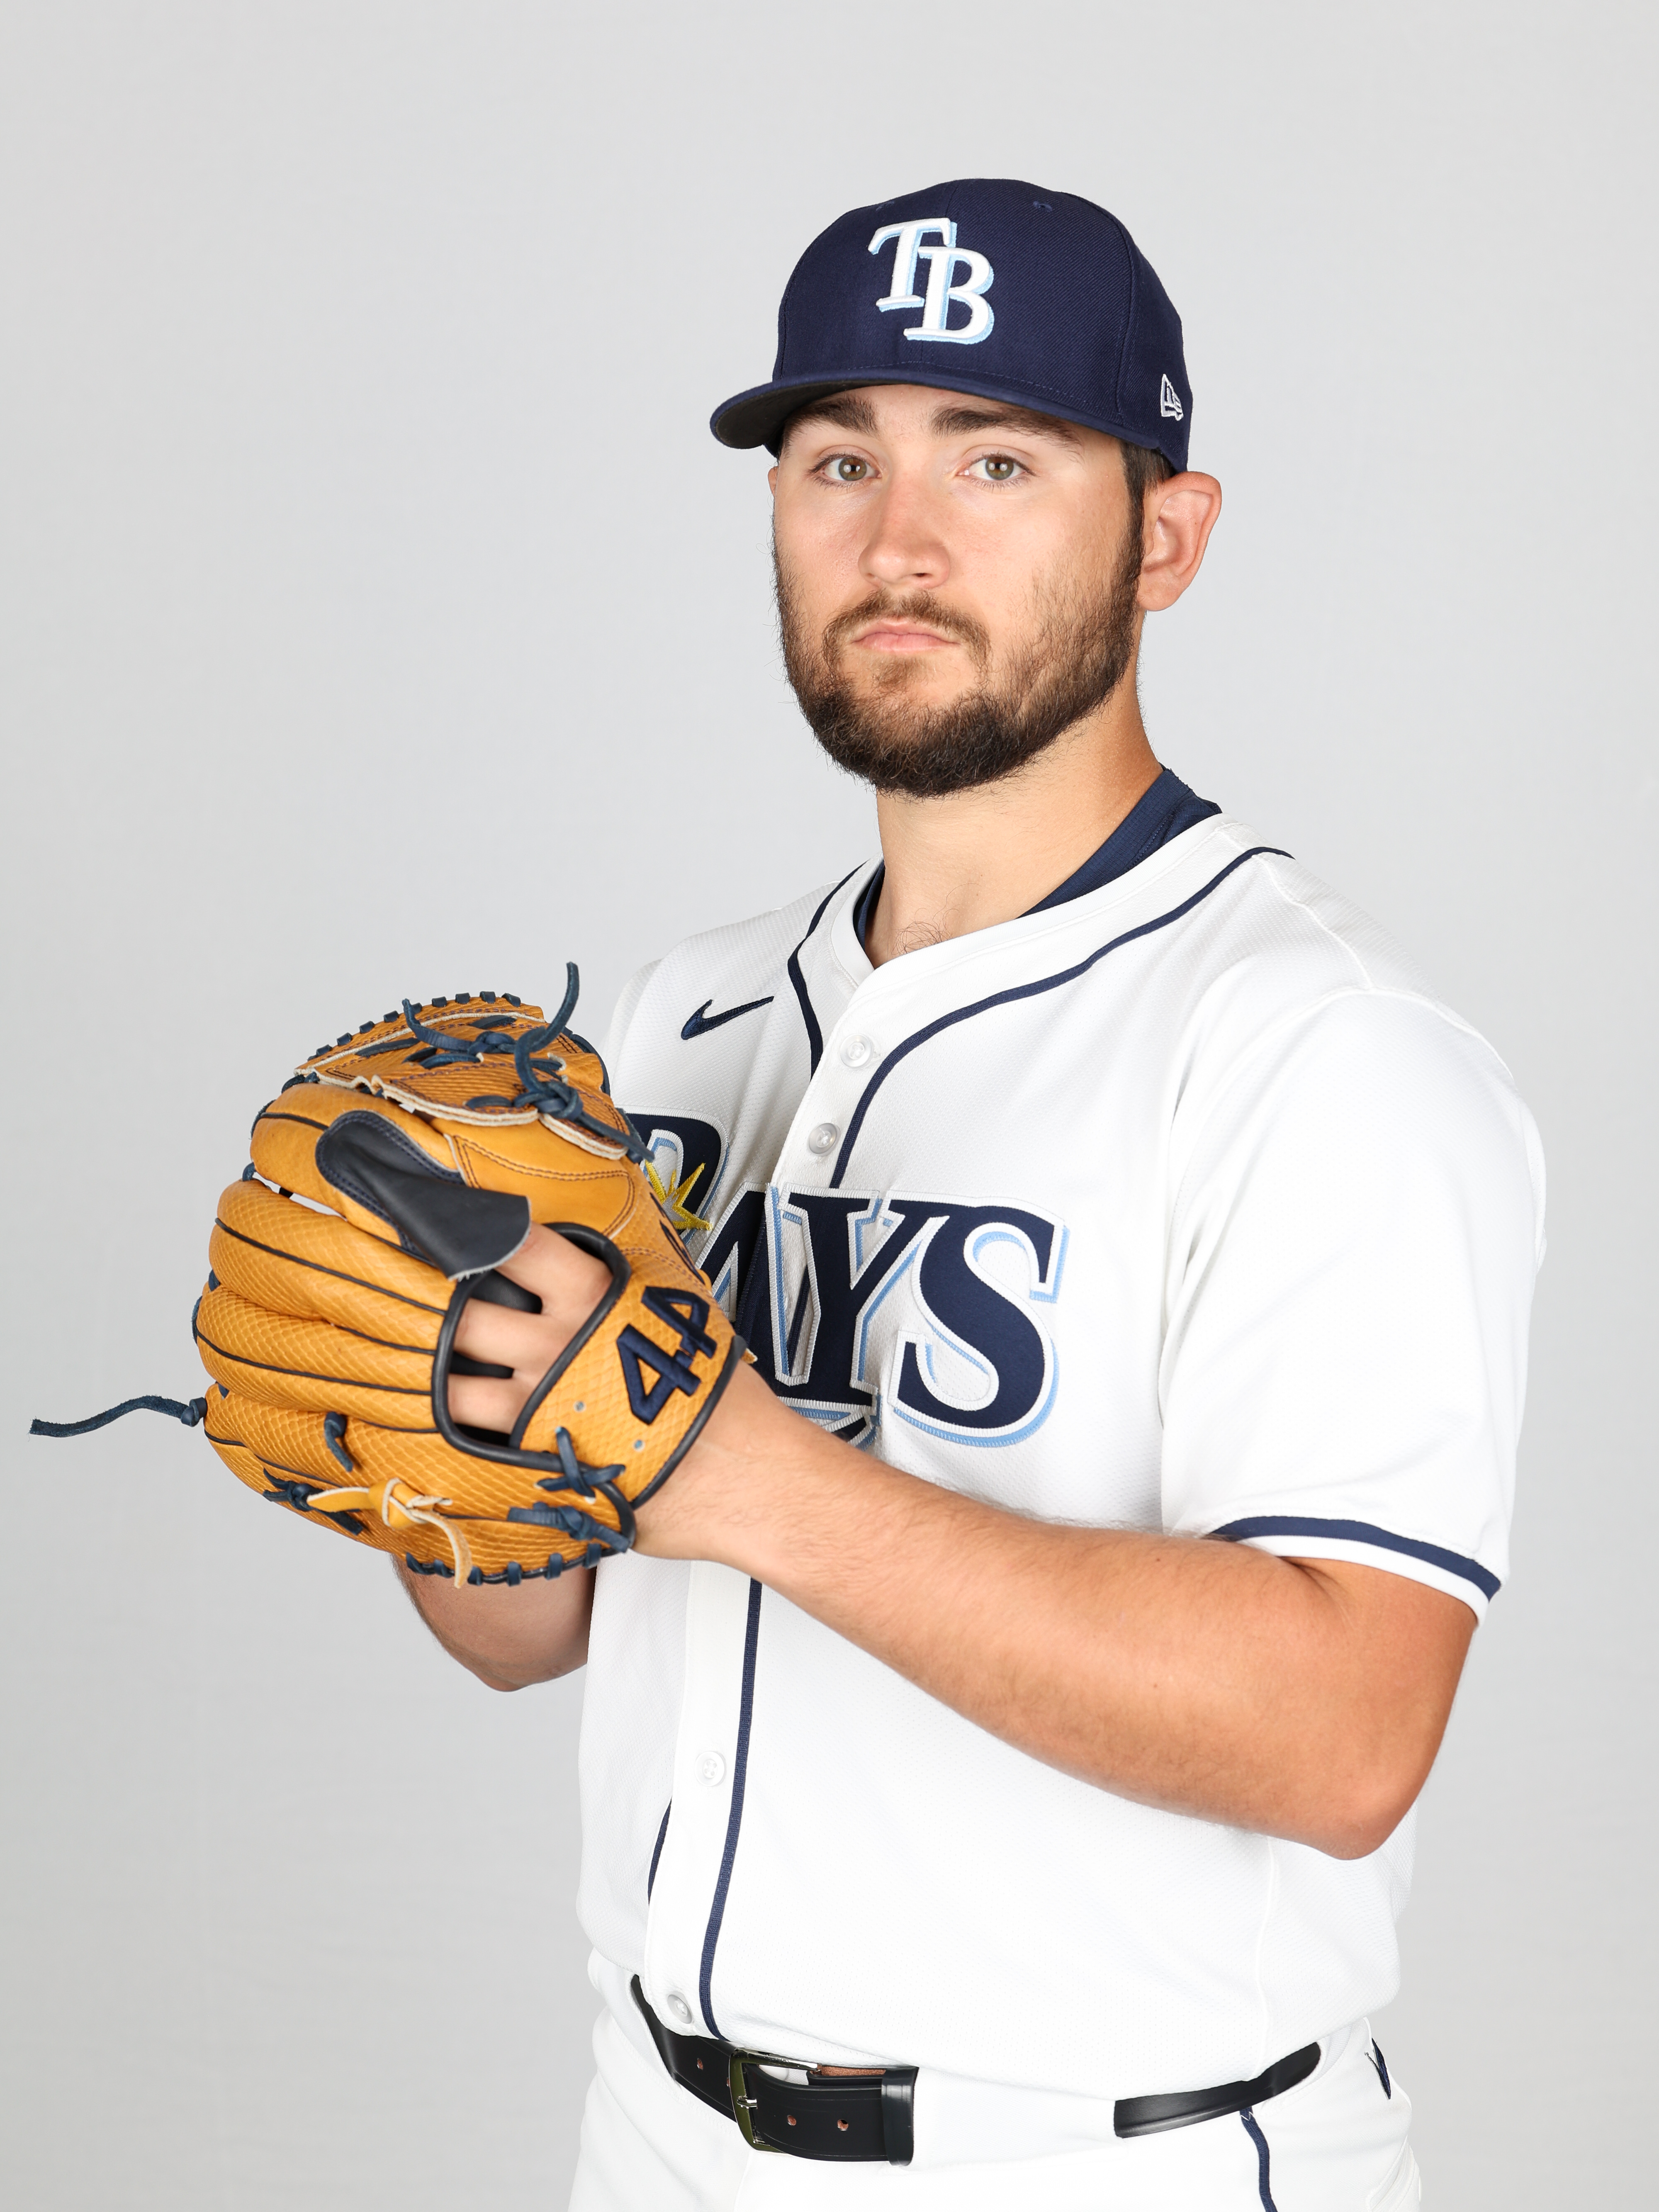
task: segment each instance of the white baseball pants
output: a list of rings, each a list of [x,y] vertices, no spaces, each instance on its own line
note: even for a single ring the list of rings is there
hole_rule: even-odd
[[[647,2045],[642,2049],[607,2006],[595,2027],[596,2077],[588,2095],[570,2212],[862,2212],[878,2206],[888,2212],[1411,2212],[1421,2201],[1418,2172],[1407,2139],[1410,2103],[1397,2084],[1385,2095],[1365,2022],[1330,2039],[1316,2074],[1250,2116],[1232,2115],[1127,2142],[1112,2139],[1053,2154],[957,2162],[928,2149],[924,2081],[917,2086],[917,2160],[909,2166],[815,2162],[749,2148],[737,2128],[672,2082]]]

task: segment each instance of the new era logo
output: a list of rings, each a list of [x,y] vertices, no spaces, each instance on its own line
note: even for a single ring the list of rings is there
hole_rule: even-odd
[[[1184,418],[1184,410],[1180,398],[1166,373],[1162,378],[1159,403],[1160,414],[1163,417],[1180,421]]]

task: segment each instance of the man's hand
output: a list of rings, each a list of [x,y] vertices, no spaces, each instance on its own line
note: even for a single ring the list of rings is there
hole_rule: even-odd
[[[457,1422],[507,1433],[536,1385],[603,1295],[611,1278],[603,1263],[538,1224],[504,1272],[543,1298],[539,1316],[472,1300],[465,1310],[456,1334],[457,1348],[477,1360],[514,1368],[512,1378],[453,1376],[450,1388],[450,1409]],[[576,1569],[551,1580],[529,1579],[513,1589],[501,1585],[459,1588],[443,1577],[412,1577],[399,1562],[395,1571],[412,1601],[444,1650],[490,1687],[508,1692],[559,1676],[585,1664],[592,1596],[592,1572]]]
[[[988,1506],[885,1467],[790,1412],[747,1370],[736,1374],[697,1443],[639,1517],[642,1553],[723,1562],[754,1577],[969,1718],[1044,1762],[1133,1800],[1302,1842],[1340,1857],[1363,1856],[1384,1841],[1420,1791],[1443,1735],[1475,1618],[1460,1601],[1402,1577],[1346,1563],[1289,1560],[1231,1542],[1046,1524]],[[505,1429],[604,1290],[603,1269],[550,1231],[538,1228],[503,1271],[543,1298],[538,1316],[473,1303],[460,1345],[474,1358],[514,1367],[513,1381],[456,1378],[451,1404],[458,1419]],[[496,1654],[481,1614],[465,1624],[474,1672],[512,1674],[527,1660],[522,1647]],[[520,1590],[497,1608],[507,1629]]]
[[[532,1392],[610,1287],[611,1273],[605,1264],[546,1227],[533,1224],[523,1246],[499,1271],[542,1299],[542,1312],[534,1315],[474,1299],[465,1307],[455,1336],[456,1348],[474,1360],[514,1369],[512,1378],[453,1376],[449,1393],[452,1417],[465,1425],[508,1434]]]

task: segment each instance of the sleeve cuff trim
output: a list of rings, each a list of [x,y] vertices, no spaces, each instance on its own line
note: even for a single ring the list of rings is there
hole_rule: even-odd
[[[1415,1558],[1474,1584],[1489,1601],[1501,1588],[1499,1579],[1474,1560],[1449,1550],[1358,1521],[1281,1516],[1261,1516],[1236,1521],[1212,1532],[1214,1535],[1231,1540],[1246,1540],[1253,1537],[1304,1535],[1370,1545]]]

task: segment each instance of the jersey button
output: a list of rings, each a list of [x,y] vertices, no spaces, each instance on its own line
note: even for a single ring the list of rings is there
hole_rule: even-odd
[[[845,1064],[850,1067],[857,1068],[866,1065],[872,1056],[874,1049],[872,1041],[864,1035],[856,1035],[847,1039],[842,1046],[841,1055]]]
[[[706,1751],[697,1759],[696,1770],[703,1783],[711,1786],[718,1785],[724,1778],[726,1771],[725,1759],[716,1751]]]
[[[831,1122],[824,1122],[815,1127],[807,1136],[808,1149],[816,1155],[823,1156],[834,1149],[840,1133],[837,1126]]]
[[[672,2015],[683,2024],[690,2023],[692,2018],[691,2008],[684,1997],[677,1992],[668,1994],[666,2000],[667,2007]]]

